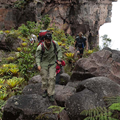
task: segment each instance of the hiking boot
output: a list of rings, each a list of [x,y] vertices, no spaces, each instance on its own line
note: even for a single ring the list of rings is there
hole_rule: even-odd
[[[52,96],[48,96],[50,102],[54,102],[55,100],[53,96],[52,94]]]
[[[47,90],[45,90],[42,96],[44,98],[46,98],[48,94],[47,95]]]

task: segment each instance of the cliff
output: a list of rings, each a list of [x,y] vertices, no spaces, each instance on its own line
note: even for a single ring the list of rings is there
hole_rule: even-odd
[[[76,35],[79,31],[81,31],[87,36],[90,47],[91,49],[99,44],[99,27],[105,23],[111,22],[111,16],[112,6],[112,2],[116,2],[118,0],[44,0],[43,2],[38,0],[32,0],[34,1],[28,3],[24,9],[19,9],[13,8],[13,3],[17,1],[18,0],[1,0],[0,3],[0,29],[9,29],[13,27],[17,28],[20,24],[24,23],[27,21],[39,21],[43,15],[48,14],[50,14],[49,15],[51,19],[51,26],[54,22],[60,29],[62,29],[67,33],[72,35]]]

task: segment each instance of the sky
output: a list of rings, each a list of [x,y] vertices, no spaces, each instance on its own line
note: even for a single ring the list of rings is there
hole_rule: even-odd
[[[100,37],[106,34],[108,35],[108,39],[109,38],[112,40],[110,48],[116,50],[120,50],[120,0],[116,1],[118,2],[113,2],[112,5],[112,12],[111,23],[106,23],[101,26],[99,30],[99,37]],[[99,38],[99,45],[102,46],[102,38]]]

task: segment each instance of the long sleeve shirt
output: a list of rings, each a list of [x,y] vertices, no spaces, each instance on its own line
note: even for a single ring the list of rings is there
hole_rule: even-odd
[[[41,53],[42,48],[41,43],[37,48],[36,53],[35,57],[36,55],[36,60],[37,66],[41,66],[41,68],[48,69],[48,65],[51,64],[55,64],[52,66],[56,67],[55,61],[57,60],[56,55],[54,51],[54,46],[52,42],[51,40],[51,44],[49,50],[47,48],[44,42],[43,41],[44,49],[45,49],[43,55],[43,57]],[[62,56],[62,53],[60,47],[56,41],[54,41],[56,46],[57,52],[58,60],[61,60]],[[42,57],[42,62],[41,59],[41,55]]]

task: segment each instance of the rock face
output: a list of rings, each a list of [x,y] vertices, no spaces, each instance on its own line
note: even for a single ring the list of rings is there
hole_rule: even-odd
[[[26,5],[27,6],[23,9],[18,9],[14,8],[13,4],[14,6],[14,3],[18,0],[1,0],[0,3],[0,29],[4,29],[2,30],[7,29],[16,28],[22,24],[23,22],[24,24],[28,21],[35,21],[35,14],[34,7],[28,4],[28,6]]]
[[[98,33],[100,26],[104,24],[104,23],[111,22],[111,18],[112,2],[118,1],[116,0],[79,0],[81,1],[75,0],[44,0],[43,2],[35,0],[32,3],[28,4],[26,8],[24,8],[24,10],[15,9],[11,7],[16,0],[7,0],[3,1],[4,0],[0,1],[0,29],[9,29],[12,27],[18,27],[21,23],[25,23],[27,21],[40,21],[41,17],[46,14],[47,14],[50,16],[51,20],[51,27],[54,22],[59,28],[60,28],[66,31],[65,32],[69,34],[74,35],[78,34],[79,31],[81,31],[85,34],[88,39],[90,48],[92,48],[98,45],[99,41],[98,39],[99,37],[99,33]]]
[[[120,84],[120,51],[112,50],[108,48],[106,48],[102,50],[92,54],[87,58],[83,58],[78,60],[76,64],[75,68],[70,80],[73,81],[81,81],[88,78],[96,76],[96,77],[99,76],[103,76],[107,77],[116,82],[119,84]]]

